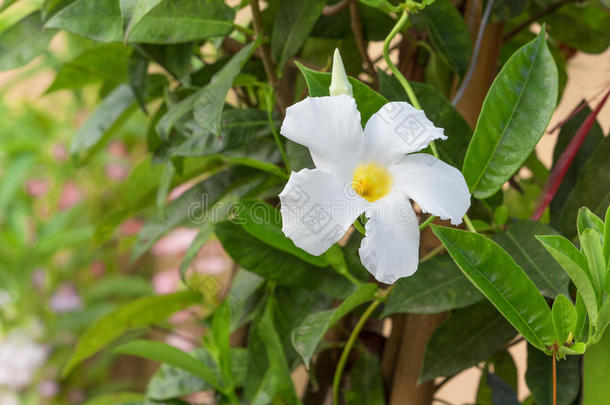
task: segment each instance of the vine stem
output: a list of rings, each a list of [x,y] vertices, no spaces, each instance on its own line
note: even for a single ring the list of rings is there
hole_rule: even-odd
[[[381,299],[375,299],[365,311],[352,331],[342,352],[334,375],[333,384],[333,405],[339,405],[339,391],[342,373],[352,348],[354,345],[359,334],[365,323],[382,301]],[[391,288],[385,290],[386,294]]]

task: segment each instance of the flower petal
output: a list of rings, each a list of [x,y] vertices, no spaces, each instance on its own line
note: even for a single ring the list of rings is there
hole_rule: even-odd
[[[365,225],[366,235],[362,242],[359,252],[362,263],[374,276],[378,281],[388,284],[393,284],[397,279],[411,275],[417,270],[419,258],[419,240],[420,236],[418,220],[406,195],[399,192],[393,192],[384,198],[375,202],[367,209],[366,214],[369,219]]]
[[[389,171],[393,178],[395,188],[401,191],[416,202],[424,211],[440,217],[442,219],[450,219],[452,224],[457,225],[461,222],[470,205],[470,194],[464,177],[460,171],[429,154],[421,153],[405,156],[400,162],[389,167]]]
[[[428,119],[423,111],[417,109],[405,102],[391,102],[386,104],[370,118],[365,127],[363,147],[364,160],[377,162],[381,164],[389,164],[397,162],[404,154],[416,152],[425,148],[436,139],[447,139],[442,128],[438,128]]]
[[[303,169],[297,173],[293,172],[280,196],[283,226],[281,231],[299,247],[311,254],[316,255],[322,254],[343,236],[356,218],[366,209],[368,202],[354,192],[349,182],[344,182],[335,175],[318,170]]]
[[[286,110],[286,116],[281,128],[281,134],[293,141],[309,148],[313,160],[317,168],[327,172],[338,173],[351,178],[351,173],[361,152],[363,132],[361,125],[361,118],[353,97],[345,95],[329,97],[309,97],[293,105]]]

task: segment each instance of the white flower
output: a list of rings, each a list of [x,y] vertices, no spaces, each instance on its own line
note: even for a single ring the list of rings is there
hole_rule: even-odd
[[[298,246],[311,254],[320,255],[340,239],[362,212],[367,216],[366,235],[362,242],[359,252],[363,264],[379,281],[390,284],[402,277],[412,275],[418,267],[419,225],[409,199],[414,200],[424,211],[459,224],[470,205],[470,195],[464,178],[460,171],[428,154],[416,153],[436,139],[446,139],[441,128],[436,128],[423,112],[404,102],[390,102],[371,117],[362,131],[360,114],[353,97],[345,95],[308,98],[288,108],[281,132],[287,138],[309,148],[316,170],[305,169],[292,173],[288,182],[280,195],[284,234]]]
[[[41,367],[47,356],[47,348],[33,341],[31,337],[32,332],[25,329],[18,329],[13,331],[4,337],[0,336],[0,388],[7,387],[17,390],[24,388],[31,383],[35,373]]]

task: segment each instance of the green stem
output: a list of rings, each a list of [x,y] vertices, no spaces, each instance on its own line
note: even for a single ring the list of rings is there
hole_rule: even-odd
[[[358,218],[354,221],[353,225],[355,229],[363,235],[365,235],[365,229],[361,222],[359,218]]]
[[[344,348],[336,368],[333,381],[333,405],[339,405],[339,391],[342,373],[352,348],[359,334],[365,323],[382,301],[380,300],[374,300],[365,311],[352,331]]]
[[[471,221],[467,215],[464,215],[463,219],[465,223],[467,228],[470,232],[477,233],[477,232]]]
[[[249,36],[253,36],[255,35],[255,31],[249,28],[234,23],[233,26],[233,28],[242,33]]]
[[[420,231],[423,231],[435,218],[436,220],[436,216],[432,215],[430,215],[419,227]]]
[[[408,81],[392,61],[389,54],[390,44],[395,35],[403,29],[407,22],[409,14],[407,8],[402,12],[401,16],[384,41],[383,48],[383,56],[388,66],[405,91],[412,105],[419,110],[423,110],[413,90]],[[430,142],[429,146],[433,155],[438,159],[439,155],[434,142]]]
[[[272,112],[274,103],[273,97],[273,89],[271,89],[271,95],[269,91],[266,92],[266,106],[269,125],[271,129],[274,139],[277,145],[283,160],[287,173],[291,172],[290,164],[283,145],[275,127],[273,120]]]

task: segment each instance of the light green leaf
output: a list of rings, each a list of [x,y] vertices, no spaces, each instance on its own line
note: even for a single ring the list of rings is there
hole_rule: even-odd
[[[606,330],[599,343],[588,347],[583,360],[583,374],[582,405],[591,405],[606,404],[610,395],[610,384],[608,384],[608,375],[610,375],[610,330]],[[578,377],[578,372],[574,374]]]
[[[190,355],[175,347],[162,342],[147,340],[133,340],[115,348],[113,352],[140,357],[166,364],[182,369],[200,378],[214,387],[215,389],[222,390],[222,386],[214,372],[202,362]]]
[[[0,71],[8,70],[20,67],[26,64],[42,53],[47,47],[49,43],[57,31],[52,29],[42,30],[42,17],[40,12],[35,12],[26,17],[0,33]]]
[[[535,400],[536,405],[553,405],[552,362],[552,357],[544,354],[530,345],[527,346],[527,371],[525,377],[527,385],[531,392]],[[579,370],[579,359],[576,357],[569,357],[564,360],[557,361],[557,405],[571,405],[579,394],[581,376]]]
[[[131,302],[105,316],[94,323],[86,330],[80,338],[72,355],[62,372],[63,377],[68,375],[77,365],[103,348],[129,330],[147,326],[154,323],[163,321],[172,314],[200,302],[201,298],[199,294],[189,291],[185,291],[166,295],[152,296],[139,299]]]
[[[603,245],[603,249],[604,257],[607,263],[610,263],[610,205],[609,205],[606,212],[605,217],[604,240]]]
[[[541,350],[546,350],[546,346],[554,344],[554,331],[551,312],[542,296],[535,285],[509,255],[498,245],[484,236],[476,233],[432,225],[433,231],[465,275],[494,305],[519,332],[529,341]]]
[[[560,293],[555,299],[552,309],[553,322],[555,330],[555,335],[559,344],[562,345],[568,341],[568,337],[572,335],[573,336],[576,329],[577,321],[577,314],[576,309],[568,297]]]
[[[278,62],[278,71],[282,71],[285,63],[293,56],[297,53],[309,35],[322,11],[326,3],[326,0],[304,0],[297,2],[289,0],[281,0],[271,36],[271,47],[273,55]]]
[[[387,99],[360,81],[349,77],[348,78],[352,86],[354,100],[355,98],[361,117],[361,121],[364,126],[370,117],[388,102]],[[313,97],[328,96],[331,77],[331,73],[318,72],[308,68],[298,62],[294,62],[304,76],[308,87],[310,96]]]
[[[455,73],[456,72],[460,77],[464,75],[469,65],[471,53],[471,43],[469,30],[464,20],[453,4],[450,0],[436,0],[433,4],[425,8],[421,13],[425,20],[433,45],[440,53]]]
[[[474,305],[454,311],[449,319],[438,327],[428,342],[424,356],[421,374],[419,378],[419,382],[424,382],[440,376],[449,376],[484,361],[509,342],[517,333],[513,327],[504,318],[487,300]]]
[[[591,278],[588,271],[586,259],[582,253],[569,241],[561,236],[555,235],[549,235],[547,236],[538,236],[536,237],[568,274],[575,285],[586,307],[589,317],[590,323],[595,324],[597,320],[597,314],[598,312],[596,291],[593,286]]]
[[[494,195],[510,177],[518,170],[532,152],[546,128],[555,108],[557,93],[557,70],[552,56],[547,46],[544,28],[535,39],[518,50],[506,63],[494,81],[487,95],[474,133],[464,160],[463,173],[472,193],[476,198],[483,199]]]
[[[569,276],[545,249],[535,240],[535,235],[559,234],[552,228],[539,222],[524,220],[520,220],[511,224],[506,231],[497,234],[492,238],[508,252],[517,263],[522,267],[545,297],[553,298],[559,294],[568,295]]]
[[[128,85],[120,85],[105,98],[92,113],[84,124],[77,130],[72,139],[70,145],[70,154],[77,155],[85,154],[98,146],[105,135],[109,134],[113,130],[119,127],[133,110],[135,99],[133,92]]]
[[[446,255],[431,259],[420,264],[417,272],[412,276],[399,279],[387,298],[382,315],[387,316],[394,313],[402,312],[422,314],[437,313],[470,305],[480,301],[483,297],[476,288],[462,273],[450,257]]]
[[[83,405],[110,405],[130,403],[138,403],[142,401],[146,400],[146,396],[142,394],[133,392],[117,392],[115,393],[105,394],[94,397],[86,401]]]
[[[598,296],[601,296],[601,292],[605,288],[606,272],[606,265],[604,257],[601,236],[598,232],[590,228],[586,228],[580,235],[580,239],[581,249],[585,256],[588,264],[589,274],[593,280],[593,284],[598,292]]]
[[[323,311],[309,314],[297,328],[293,330],[291,335],[293,344],[306,366],[309,367],[310,361],[318,344],[328,329],[334,325],[337,321],[360,305],[374,299],[378,287],[374,284],[363,284],[354,292],[343,301],[338,307]]]
[[[586,207],[583,207],[578,210],[577,225],[578,234],[580,235],[588,228],[590,228],[598,233],[603,239],[604,233],[604,222]]]

